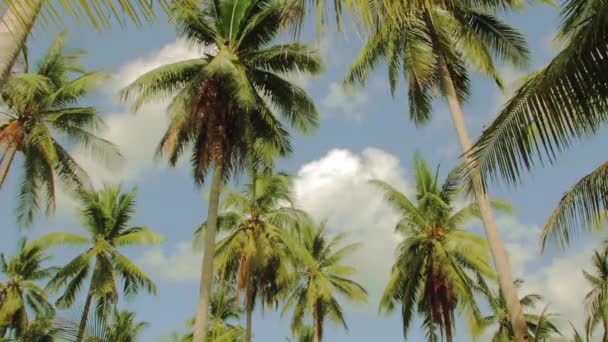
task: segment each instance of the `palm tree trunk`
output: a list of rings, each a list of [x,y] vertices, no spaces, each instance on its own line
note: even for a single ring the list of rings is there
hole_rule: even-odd
[[[603,337],[602,341],[604,342],[608,342],[608,322],[606,318],[603,318],[603,328],[604,330]]]
[[[318,304],[315,304],[314,308],[312,309],[314,310],[313,315],[313,331],[314,335],[313,340],[315,342],[322,342],[323,332],[323,318]]]
[[[249,282],[247,286],[246,303],[246,329],[245,342],[251,342],[252,340],[252,325],[253,305],[253,299],[254,301],[252,287],[251,283],[251,279],[249,279]]]
[[[8,147],[3,157],[0,161],[0,190],[3,185],[11,165],[15,155],[17,151],[17,143],[11,142]]]
[[[491,250],[499,281],[499,285],[505,296],[507,306],[510,316],[510,321],[514,331],[516,340],[520,342],[529,340],[527,325],[525,321],[516,288],[514,284],[507,256],[487,194],[481,185],[481,180],[479,175],[473,175],[473,185],[477,201],[479,206],[486,235]],[[461,107],[452,78],[445,63],[441,63],[441,75],[446,98],[460,143],[464,154],[465,163],[471,162],[468,153],[472,145],[464,120],[464,114]]]
[[[93,279],[91,279],[91,281],[83,310],[83,312],[79,326],[76,341],[79,342],[83,341],[84,334],[86,327],[86,326],[88,319],[90,308],[92,301],[94,291],[93,284]]]
[[[0,24],[0,89],[2,88],[6,79],[10,74],[16,61],[17,57],[26,43],[27,39],[40,12],[43,0],[19,0],[12,3],[11,7],[7,8]]]
[[[220,192],[223,181],[223,166],[221,161],[216,161],[210,191],[210,196],[207,220],[207,229],[205,237],[204,253],[203,258],[201,280],[198,305],[195,318],[195,323],[193,333],[193,342],[204,342],[207,331],[209,315],[209,300],[212,287],[213,273],[213,261],[214,257],[215,241]]]

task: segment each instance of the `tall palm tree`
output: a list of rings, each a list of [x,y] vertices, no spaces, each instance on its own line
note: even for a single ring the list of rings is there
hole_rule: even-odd
[[[269,45],[282,29],[283,2],[276,0],[225,0],[217,7],[213,1],[207,0],[200,7],[180,6],[175,10],[172,19],[182,35],[200,47],[215,46],[216,52],[202,54],[200,58],[183,61],[161,67],[140,77],[123,91],[124,100],[135,97],[134,109],[138,109],[143,103],[160,98],[173,97],[168,109],[172,119],[159,147],[159,153],[168,155],[169,164],[173,167],[186,148],[190,146],[194,181],[201,186],[211,167],[213,171],[211,182],[199,301],[194,332],[194,342],[201,342],[207,329],[209,297],[212,284],[214,251],[220,189],[231,173],[239,171],[254,151],[271,146],[278,156],[286,154],[291,150],[288,131],[275,114],[279,114],[290,125],[303,132],[311,131],[317,125],[318,113],[312,100],[303,89],[289,82],[281,76],[294,72],[317,75],[322,69],[319,55],[305,45],[298,43]]]
[[[530,169],[539,161],[553,163],[557,161],[557,154],[582,138],[596,133],[608,120],[608,60],[605,56],[608,52],[608,6],[605,1],[589,0],[568,0],[563,4],[561,25],[558,35],[559,42],[563,43],[563,48],[547,66],[531,74],[502,109],[492,124],[488,126],[474,146],[472,154],[474,168],[495,180],[502,179],[510,183],[518,183],[525,171]],[[605,195],[608,191],[608,163],[604,163],[595,170],[581,179],[563,196],[545,224],[542,236],[543,247],[548,239],[554,239],[565,245],[569,243],[571,234],[590,229],[589,222],[608,209],[608,200]]]
[[[505,342],[514,340],[514,335],[509,318],[508,310],[505,298],[501,290],[496,293],[487,285],[483,279],[479,279],[479,283],[481,292],[488,301],[492,314],[484,317],[480,322],[480,333],[492,326],[498,326],[492,337],[492,342]],[[555,323],[550,319],[554,315],[547,312],[545,307],[541,314],[525,313],[524,314],[529,331],[529,335],[535,341],[542,341],[560,334]],[[543,300],[542,296],[538,294],[527,294],[520,299],[521,307],[531,310],[535,309],[539,302]],[[516,280],[516,286],[522,285],[523,281]]]
[[[110,162],[115,161],[119,153],[113,144],[96,136],[94,130],[102,126],[102,121],[94,107],[78,107],[78,102],[106,76],[96,71],[90,72],[85,70],[81,63],[82,52],[66,50],[66,32],[64,31],[52,42],[46,54],[32,72],[26,63],[24,72],[12,75],[0,91],[0,101],[7,108],[7,112],[0,112],[0,187],[2,186],[18,152],[24,156],[24,173],[19,194],[18,215],[19,221],[25,224],[32,223],[34,212],[45,203],[47,215],[54,210],[57,182],[71,190],[89,186],[88,176],[60,143],[62,141],[86,148],[103,160]]]
[[[380,21],[350,67],[345,80],[347,84],[359,83],[363,85],[379,60],[385,60],[388,66],[388,76],[391,92],[395,93],[399,74],[404,73],[408,86],[409,110],[411,120],[417,125],[422,125],[429,121],[432,111],[432,103],[437,95],[443,97],[447,102],[466,163],[470,161],[471,141],[466,127],[461,103],[467,99],[470,89],[469,73],[467,67],[493,79],[502,88],[502,81],[494,63],[494,58],[518,66],[524,66],[528,59],[528,48],[522,35],[495,16],[492,12],[517,5],[517,1],[499,1],[472,8],[467,2],[421,3],[414,1],[412,6],[404,10],[397,24],[391,20]],[[500,285],[505,294],[518,341],[525,341],[527,330],[512,277],[504,245],[501,239],[488,196],[478,175],[474,174],[472,185],[479,207]]]
[[[252,170],[252,180],[245,185],[242,193],[231,191],[226,194],[222,202],[222,209],[226,209],[218,218],[218,229],[229,234],[216,244],[216,267],[221,278],[225,280],[236,279],[237,293],[245,291],[246,331],[245,342],[250,342],[252,337],[252,315],[257,297],[269,305],[276,304],[278,292],[285,287],[288,276],[288,253],[281,238],[292,228],[298,218],[306,215],[302,212],[293,208],[291,199],[290,178],[285,174],[258,173]],[[198,237],[205,230],[205,223],[195,233]]]
[[[51,276],[55,269],[51,267],[46,267],[42,264],[50,258],[46,253],[47,251],[42,244],[28,243],[23,239],[18,242],[19,249],[17,254],[7,261],[5,255],[0,253],[0,269],[7,279],[0,281],[0,338],[4,336],[9,329],[13,331],[15,337],[23,335],[27,329],[29,323],[28,316],[28,307],[38,318],[45,317],[54,311],[53,306],[49,301],[47,293],[36,283]]]
[[[90,277],[90,283],[86,293],[86,299],[78,331],[78,340],[82,340],[93,299],[97,300],[97,314],[101,317],[107,317],[118,300],[118,292],[117,281],[122,279],[124,295],[133,296],[142,288],[151,294],[156,294],[156,286],[146,273],[118,250],[128,246],[157,244],[163,241],[163,237],[144,226],[129,226],[135,211],[135,203],[136,189],[123,193],[120,187],[106,187],[99,192],[81,191],[79,196],[82,225],[88,236],[83,236],[71,233],[50,233],[49,236],[55,236],[58,243],[69,241],[74,244],[85,244],[89,246],[59,270],[48,283],[47,288],[54,292],[66,286],[64,292],[57,300],[58,307],[71,307],[85,280]]]
[[[20,52],[25,48],[27,40],[36,22],[42,18],[42,24],[49,22],[60,23],[62,18],[66,14],[80,21],[84,18],[97,29],[110,28],[111,18],[120,21],[125,18],[139,26],[143,20],[150,20],[155,17],[154,2],[158,3],[167,11],[170,7],[171,1],[165,0],[152,1],[146,0],[108,0],[70,1],[59,1],[60,9],[53,1],[39,0],[0,0],[0,8],[2,15],[0,22],[0,89],[2,89],[14,66]]]
[[[294,235],[287,242],[292,253],[295,270],[297,277],[291,291],[286,300],[282,315],[293,307],[293,314],[291,328],[293,333],[301,333],[304,328],[304,320],[307,315],[313,318],[314,342],[322,342],[324,330],[324,323],[327,318],[343,325],[346,330],[347,326],[342,306],[339,301],[340,298],[356,302],[365,302],[367,298],[367,292],[362,286],[349,277],[357,271],[352,267],[345,265],[343,259],[358,248],[358,244],[342,245],[345,235],[341,234],[331,237],[325,232],[325,221],[318,225],[306,220],[301,222],[297,228],[292,231]]]
[[[596,250],[592,257],[593,270],[590,272],[583,270],[583,275],[592,288],[586,295],[585,300],[588,313],[588,335],[592,335],[598,324],[601,324],[603,331],[603,337],[602,341],[608,340],[608,248],[604,247],[604,250]]]
[[[401,305],[403,332],[406,337],[413,318],[416,306],[425,327],[429,341],[437,341],[437,330],[450,342],[454,334],[455,312],[459,307],[471,322],[482,317],[475,299],[476,280],[471,276],[477,274],[492,278],[496,277],[489,264],[489,252],[487,243],[481,236],[463,229],[464,225],[481,216],[479,205],[475,202],[459,210],[453,208],[458,195],[462,193],[462,185],[458,180],[459,167],[452,171],[442,183],[418,154],[414,159],[416,192],[412,200],[390,185],[378,179],[370,182],[384,192],[388,204],[396,210],[400,217],[395,230],[405,238],[397,248],[397,257],[392,269],[392,274],[381,299],[380,310],[390,314],[397,305]],[[498,209],[508,210],[511,206],[500,200],[493,200],[492,204]]]

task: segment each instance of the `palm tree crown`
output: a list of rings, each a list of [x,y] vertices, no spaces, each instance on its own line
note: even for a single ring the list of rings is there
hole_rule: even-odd
[[[481,292],[488,301],[492,314],[484,317],[480,325],[482,331],[493,325],[497,325],[497,329],[493,335],[492,342],[512,341],[514,338],[514,333],[509,318],[508,310],[503,292],[499,289],[497,294],[488,286],[483,279],[479,279],[479,283]],[[551,319],[554,315],[547,312],[545,308],[540,314],[524,313],[530,336],[531,336],[533,341],[543,341],[560,334],[556,325]],[[521,297],[520,302],[523,308],[531,310],[535,309],[540,301],[544,298],[538,294],[528,294]],[[522,285],[523,281],[516,280],[516,286]]]
[[[24,238],[19,243],[18,254],[7,260],[4,254],[0,254],[0,269],[7,279],[0,282],[0,339],[4,336],[7,329],[11,329],[16,337],[22,335],[28,328],[28,307],[35,313],[36,317],[45,317],[55,312],[48,298],[46,292],[36,283],[51,276],[55,270],[51,267],[45,268],[42,264],[49,259],[44,247],[35,243],[27,244]]]
[[[600,323],[603,329],[603,340],[608,339],[608,248],[604,247],[604,249],[595,251],[592,257],[593,272],[583,271],[584,277],[591,286],[591,290],[586,295],[585,299],[588,312],[588,320],[587,335],[591,335]]]
[[[304,329],[305,317],[309,315],[313,319],[314,341],[322,342],[325,320],[328,318],[347,327],[342,306],[339,301],[339,297],[356,302],[365,302],[367,298],[367,291],[359,284],[348,277],[355,273],[354,268],[344,264],[344,258],[358,248],[359,244],[352,244],[342,245],[345,238],[344,233],[331,237],[325,233],[325,221],[318,225],[304,219],[293,232],[293,236],[289,239],[288,244],[292,254],[296,276],[295,282],[285,303],[283,314],[293,307],[293,314],[291,328],[293,332],[299,334]]]
[[[398,247],[396,260],[393,266],[391,277],[384,291],[380,306],[381,310],[391,313],[400,302],[404,335],[408,332],[416,307],[423,319],[429,340],[435,341],[437,329],[450,341],[452,337],[455,322],[454,315],[459,306],[470,320],[481,318],[474,296],[475,281],[470,274],[477,274],[492,278],[496,277],[489,264],[489,249],[483,237],[463,229],[464,225],[480,216],[479,207],[475,202],[459,210],[454,209],[454,202],[462,187],[457,177],[460,168],[453,170],[442,184],[418,155],[414,160],[416,189],[415,200],[411,200],[406,196],[388,184],[379,180],[371,182],[384,192],[388,203],[401,215],[395,230],[406,238]],[[493,204],[497,208],[508,210],[510,207],[502,201],[494,200]]]
[[[87,174],[72,158],[60,141],[66,141],[88,149],[103,161],[111,161],[120,155],[115,146],[93,134],[93,130],[102,126],[102,122],[94,107],[77,107],[78,102],[106,76],[98,72],[88,72],[80,64],[82,53],[78,51],[66,51],[66,33],[62,32],[52,43],[46,54],[31,73],[26,63],[24,72],[11,75],[0,92],[0,98],[7,111],[0,114],[6,120],[0,120],[0,186],[2,186],[16,153],[22,154],[24,158],[24,172],[19,192],[18,217],[20,222],[27,224],[32,223],[34,212],[45,203],[47,215],[54,211],[58,181],[69,190],[75,190],[82,186],[90,186]]]
[[[124,295],[134,295],[142,288],[151,293],[156,294],[156,286],[146,273],[118,250],[128,246],[157,244],[163,241],[163,237],[144,226],[129,226],[135,210],[135,201],[136,189],[123,194],[120,187],[107,187],[98,192],[80,191],[80,207],[83,228],[87,231],[88,237],[70,233],[51,233],[50,236],[55,236],[58,243],[89,244],[88,248],[74,258],[59,270],[50,281],[47,287],[55,292],[65,286],[65,290],[56,303],[61,307],[71,307],[85,280],[91,276],[80,328],[80,337],[84,332],[92,299],[96,299],[98,316],[105,317],[111,312],[118,298],[118,279],[122,281]]]

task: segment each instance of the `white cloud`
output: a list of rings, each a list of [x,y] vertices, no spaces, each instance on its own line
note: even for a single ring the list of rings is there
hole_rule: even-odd
[[[323,98],[321,103],[325,110],[329,112],[328,114],[334,114],[343,115],[353,120],[358,121],[362,120],[364,114],[363,107],[368,101],[367,93],[363,89],[352,87],[345,87],[338,82],[331,82],[328,86],[328,94]]]
[[[357,267],[359,280],[371,291],[370,303],[374,305],[389,276],[395,249],[400,239],[393,231],[398,217],[385,203],[381,192],[367,183],[371,179],[381,179],[409,194],[409,187],[397,158],[379,149],[368,148],[359,154],[343,149],[333,149],[320,159],[306,164],[300,168],[294,183],[294,190],[298,205],[305,209],[317,220],[327,219],[330,232],[347,232],[351,241],[363,242],[362,247],[350,257],[349,262]]]
[[[157,247],[147,250],[140,259],[140,262],[146,270],[155,275],[159,276],[161,279],[169,281],[182,282],[186,281],[190,282],[199,281],[202,261],[201,256],[194,253],[190,242],[186,241],[181,241],[176,243],[171,247],[167,253],[163,247]]]
[[[124,158],[126,164],[116,170],[109,170],[100,165],[95,157],[82,153],[78,153],[78,158],[89,173],[96,185],[106,182],[115,183],[124,179],[132,179],[144,173],[146,169],[152,166],[156,147],[167,125],[166,107],[168,102],[160,100],[143,106],[138,113],[132,113],[128,108],[105,115],[104,120],[107,127],[100,135],[118,146]],[[163,65],[187,59],[195,58],[201,54],[183,40],[179,39],[146,56],[130,61],[120,67],[105,87],[108,98],[115,98],[118,91],[145,73]]]

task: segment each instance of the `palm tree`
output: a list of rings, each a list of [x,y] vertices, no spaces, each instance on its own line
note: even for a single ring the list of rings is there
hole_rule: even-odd
[[[311,315],[313,322],[314,342],[322,342],[325,320],[328,318],[343,325],[347,329],[343,309],[339,301],[339,297],[356,302],[365,302],[367,298],[367,292],[361,285],[349,278],[355,272],[354,268],[343,264],[343,259],[358,248],[359,244],[342,245],[345,235],[341,234],[329,238],[325,231],[325,221],[318,225],[308,221],[301,221],[297,228],[293,230],[293,236],[287,242],[292,254],[295,271],[297,277],[286,300],[282,315],[293,307],[293,314],[291,328],[292,332],[301,333],[304,329],[304,320],[307,315]]]
[[[380,310],[386,313],[392,312],[401,303],[403,331],[406,337],[413,318],[416,306],[425,327],[429,341],[436,341],[438,329],[448,342],[452,340],[455,322],[454,315],[459,307],[471,322],[481,317],[475,298],[476,281],[470,276],[477,274],[492,278],[495,276],[489,264],[489,251],[486,241],[480,236],[461,228],[473,219],[479,219],[481,215],[479,205],[475,203],[470,204],[459,210],[453,207],[458,195],[462,193],[462,186],[458,178],[460,167],[454,169],[442,184],[420,156],[414,158],[416,192],[412,200],[390,185],[380,180],[374,180],[370,182],[384,192],[387,203],[401,216],[395,230],[405,238],[397,248],[397,257],[392,269],[392,274],[381,299]],[[509,210],[511,206],[500,200],[491,200],[496,209]]]
[[[492,314],[484,317],[480,322],[480,333],[492,326],[497,326],[497,329],[492,338],[492,342],[505,342],[514,340],[514,335],[509,318],[508,310],[505,298],[501,290],[496,293],[480,277],[479,282],[481,292],[488,301]],[[529,331],[529,335],[535,341],[543,341],[555,335],[561,335],[555,323],[550,320],[553,315],[547,312],[545,307],[541,314],[525,313],[524,314]],[[538,294],[527,294],[520,299],[521,306],[526,309],[534,310],[539,302],[543,300],[542,296]],[[519,286],[524,282],[520,280],[516,280],[514,285]]]
[[[147,0],[116,0],[68,1],[60,1],[61,10],[52,1],[38,0],[0,0],[0,9],[3,13],[0,23],[0,89],[2,89],[14,66],[20,52],[25,48],[27,40],[37,20],[42,19],[43,23],[50,21],[56,23],[60,23],[64,13],[75,18],[80,22],[84,16],[96,29],[109,28],[113,18],[119,21],[126,18],[139,26],[143,19],[148,21],[154,18],[154,2]],[[157,0],[164,9],[169,10],[171,1],[165,0]]]
[[[568,0],[563,4],[561,25],[557,39],[564,47],[549,64],[528,77],[501,110],[497,118],[483,133],[472,150],[473,164],[478,171],[495,179],[502,179],[515,184],[520,181],[525,170],[529,170],[539,161],[553,163],[557,161],[557,154],[582,138],[596,133],[608,120],[608,61],[605,57],[608,52],[608,7],[603,1],[587,0]],[[548,239],[554,239],[566,246],[572,234],[592,228],[588,223],[608,208],[608,201],[605,195],[608,191],[608,163],[604,163],[595,170],[581,179],[563,196],[545,224],[542,237],[543,247]]]
[[[220,282],[222,286],[218,286],[216,291],[211,295],[210,302],[210,327],[208,330],[206,341],[213,342],[239,342],[244,341],[245,334],[245,330],[241,327],[232,323],[241,317],[242,311],[237,298],[236,289],[229,283],[223,283],[219,278],[215,280]],[[187,321],[186,325],[190,332],[180,337],[177,333],[173,334],[173,342],[193,342],[193,332],[191,331],[194,325],[194,318]]]
[[[201,342],[207,329],[209,296],[212,284],[214,251],[220,188],[230,175],[243,167],[249,155],[263,147],[271,146],[277,155],[286,155],[291,149],[288,132],[272,110],[276,110],[288,124],[303,132],[311,131],[317,125],[318,113],[311,98],[303,90],[280,76],[295,72],[314,74],[321,72],[321,62],[318,54],[301,43],[268,45],[280,32],[284,3],[276,0],[225,0],[220,7],[208,0],[199,7],[179,6],[171,17],[182,35],[200,47],[215,46],[217,52],[201,54],[201,58],[184,61],[161,67],[142,76],[123,91],[124,100],[135,96],[134,109],[138,109],[144,102],[174,96],[168,108],[171,118],[169,126],[159,145],[158,153],[167,155],[170,165],[174,166],[186,147],[192,147],[191,159],[194,179],[197,185],[201,185],[212,167],[214,172],[211,181],[199,301],[194,332],[194,342]]]
[[[142,288],[151,294],[156,294],[156,286],[146,273],[118,250],[128,246],[157,244],[163,241],[163,237],[144,226],[128,226],[135,212],[135,203],[136,189],[123,193],[120,187],[106,187],[99,192],[81,191],[79,195],[82,225],[89,235],[83,236],[71,233],[50,233],[49,236],[55,236],[57,243],[69,242],[75,244],[89,244],[88,248],[74,258],[59,270],[50,281],[46,288],[56,291],[65,286],[63,293],[57,300],[58,307],[69,307],[73,304],[80,289],[90,274],[90,283],[78,331],[78,341],[82,339],[86,327],[92,300],[97,299],[97,314],[103,318],[112,310],[118,299],[117,278],[122,279],[124,295],[133,296]]]
[[[308,326],[303,328],[302,328],[295,338],[286,338],[286,342],[313,342],[314,340],[314,332],[312,328],[313,327]]]
[[[20,239],[18,253],[8,261],[4,254],[0,254],[0,269],[7,279],[0,282],[0,338],[4,336],[9,328],[13,331],[15,337],[21,336],[26,332],[29,323],[28,316],[28,308],[33,311],[37,318],[44,317],[54,312],[53,306],[49,301],[47,293],[36,283],[51,276],[54,271],[53,267],[44,267],[43,263],[49,259],[45,248],[40,244],[33,243],[27,244],[26,239]]]
[[[131,311],[123,310],[121,311],[115,310],[111,323],[109,325],[109,339],[106,341],[125,342],[133,342],[137,341],[137,336],[148,326],[148,322],[140,322],[136,321],[136,313]]]
[[[102,122],[94,107],[80,107],[76,104],[106,76],[98,72],[88,72],[81,65],[82,52],[66,50],[66,33],[64,30],[51,44],[46,54],[38,64],[35,70],[31,72],[26,62],[24,73],[11,75],[0,92],[0,100],[9,110],[0,114],[5,119],[0,122],[0,188],[4,182],[18,151],[24,158],[24,173],[19,194],[18,220],[26,225],[32,223],[34,212],[45,202],[47,215],[54,211],[57,182],[71,190],[90,186],[87,174],[72,158],[60,141],[66,141],[89,150],[103,160],[110,162],[120,155],[114,145],[96,136],[92,130],[102,126]]]
[[[217,243],[215,262],[220,278],[225,280],[236,279],[237,294],[245,290],[246,332],[245,342],[250,342],[252,335],[252,315],[257,297],[270,305],[276,304],[278,291],[285,287],[288,269],[287,254],[282,238],[304,213],[293,208],[290,189],[291,181],[288,175],[284,174],[259,173],[252,170],[251,182],[245,185],[242,193],[229,191],[222,202],[222,209],[227,210],[218,217],[218,230],[228,232],[228,236]],[[199,237],[207,225],[203,224],[194,234]]]
[[[415,2],[402,12],[397,24],[392,20],[381,20],[350,67],[345,80],[347,84],[359,83],[363,85],[379,60],[385,60],[388,67],[388,76],[391,92],[395,92],[399,74],[403,72],[408,84],[409,111],[411,120],[417,125],[423,125],[429,121],[432,111],[432,103],[437,95],[443,96],[447,102],[462,149],[465,161],[470,162],[471,141],[465,125],[461,103],[467,99],[471,87],[467,65],[493,79],[502,89],[502,80],[495,67],[494,59],[511,63],[517,66],[524,66],[528,59],[528,49],[523,36],[491,13],[496,10],[513,7],[517,2],[508,0],[471,7],[469,3],[441,2],[432,4]],[[501,239],[488,196],[479,177],[475,174],[471,183],[476,196],[500,285],[506,296],[518,341],[525,341],[527,330],[512,277],[505,249]]]
[[[608,340],[608,247],[601,250],[596,250],[592,257],[593,270],[591,273],[583,270],[583,274],[588,283],[593,287],[587,294],[585,298],[586,305],[588,312],[588,335],[591,336],[600,323],[603,329],[603,337],[602,341]]]

